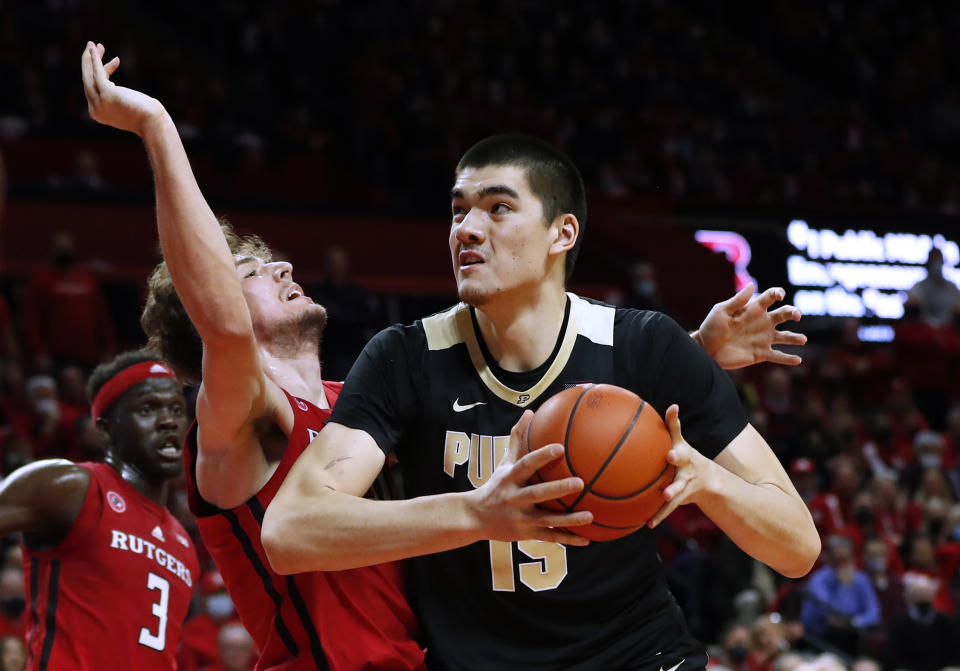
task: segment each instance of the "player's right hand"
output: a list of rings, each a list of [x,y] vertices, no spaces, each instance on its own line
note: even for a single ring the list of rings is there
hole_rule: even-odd
[[[511,432],[509,447],[488,481],[470,494],[472,507],[485,537],[491,540],[514,541],[532,539],[578,546],[589,545],[589,540],[563,529],[592,523],[592,513],[585,511],[563,513],[539,509],[536,504],[583,491],[584,484],[581,478],[571,478],[529,485],[527,483],[537,470],[563,456],[563,446],[558,444],[548,445],[520,457],[523,441],[534,413],[526,411]]]
[[[117,85],[110,81],[110,77],[118,68],[120,63],[119,58],[115,57],[105,65],[102,61],[105,50],[104,45],[88,42],[84,50],[81,61],[83,85],[90,116],[99,123],[142,135],[148,122],[164,115],[165,110],[159,101],[138,91]]]

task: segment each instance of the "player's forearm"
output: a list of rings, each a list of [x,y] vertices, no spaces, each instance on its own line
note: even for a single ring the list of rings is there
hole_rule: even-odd
[[[467,494],[458,493],[435,495],[400,501],[374,501],[324,488],[307,496],[300,492],[286,500],[279,494],[268,508],[262,524],[262,542],[274,570],[283,575],[318,570],[343,570],[444,551],[467,545],[484,538],[467,502]]]
[[[249,317],[236,274],[234,260],[217,219],[201,193],[175,125],[167,113],[163,112],[145,125],[142,134],[154,174],[156,190],[158,231],[163,254],[178,294],[191,319],[204,341],[208,343],[219,334],[246,333],[250,328]]]
[[[709,485],[697,501],[702,510],[715,523],[743,550],[753,557],[788,577],[799,577],[807,574],[820,554],[820,539],[808,509],[801,499],[770,483],[751,484],[715,463]]]

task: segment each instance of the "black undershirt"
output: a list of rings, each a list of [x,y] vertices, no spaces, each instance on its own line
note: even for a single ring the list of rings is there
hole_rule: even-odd
[[[470,307],[470,314],[477,341],[487,365],[499,381],[510,388],[521,391],[531,388],[540,381],[557,356],[565,336],[570,314],[571,302],[567,296],[564,315],[554,348],[549,357],[539,366],[529,371],[509,371],[501,367],[491,354],[483,338],[475,313],[475,308]]]

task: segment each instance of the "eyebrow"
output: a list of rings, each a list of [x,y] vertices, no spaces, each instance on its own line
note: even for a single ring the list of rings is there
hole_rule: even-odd
[[[519,199],[519,195],[517,191],[507,185],[499,184],[495,184],[480,189],[476,195],[479,200],[491,195],[505,195],[515,199]],[[464,195],[462,191],[456,187],[451,190],[451,199],[463,199]]]
[[[245,256],[235,260],[235,267],[238,267],[243,264],[249,262],[256,262],[260,260],[256,257],[252,256]]]

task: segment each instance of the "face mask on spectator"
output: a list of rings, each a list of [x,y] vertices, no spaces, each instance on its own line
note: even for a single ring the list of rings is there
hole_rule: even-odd
[[[925,469],[940,469],[942,461],[940,454],[924,454],[919,457],[920,464]]]
[[[214,618],[223,619],[228,617],[234,613],[234,606],[232,601],[227,593],[215,594],[209,597],[206,602],[206,610],[209,615]]]
[[[872,573],[879,574],[885,572],[886,568],[887,562],[885,557],[873,557],[866,560],[866,568]]]
[[[55,418],[59,417],[59,407],[56,399],[42,399],[34,402],[33,405],[36,414]]]
[[[19,617],[25,609],[26,605],[25,599],[22,597],[13,597],[1,600],[0,601],[0,608],[7,617],[12,618]]]
[[[939,518],[934,518],[929,520],[927,525],[928,531],[932,536],[939,536],[943,529],[944,520]]]
[[[855,520],[857,525],[864,526],[871,524],[874,518],[873,511],[869,508],[857,508],[855,511]]]
[[[750,651],[747,647],[740,645],[736,645],[727,649],[726,652],[731,662],[735,664],[741,664],[746,660],[750,653]]]

